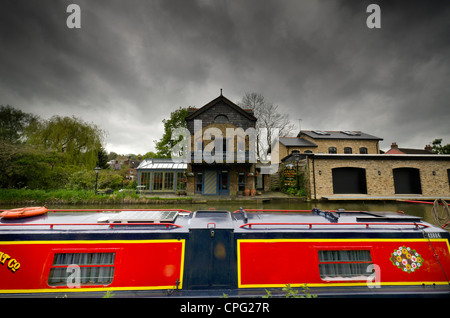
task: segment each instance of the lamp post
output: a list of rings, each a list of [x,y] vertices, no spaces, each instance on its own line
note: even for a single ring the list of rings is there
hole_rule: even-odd
[[[99,171],[102,169],[98,166],[94,168],[96,175],[96,179],[95,190],[95,194],[97,194],[98,177]]]

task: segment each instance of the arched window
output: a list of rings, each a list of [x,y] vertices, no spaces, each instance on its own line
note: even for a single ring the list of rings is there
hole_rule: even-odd
[[[228,123],[229,121],[228,117],[226,115],[220,114],[221,115],[217,115],[214,119],[214,122],[217,123]]]
[[[352,148],[350,147],[344,147],[344,154],[352,154]]]
[[[360,150],[360,154],[368,154],[368,149],[366,147],[362,147],[358,150]]]
[[[337,154],[337,148],[335,147],[329,147],[328,149],[328,153],[331,154]]]

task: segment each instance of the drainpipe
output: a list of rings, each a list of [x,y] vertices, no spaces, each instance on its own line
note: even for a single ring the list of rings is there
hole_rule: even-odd
[[[312,158],[313,170],[313,181],[314,193],[314,197],[315,201],[317,199],[316,196],[316,186],[315,171],[315,167],[314,154],[312,154]]]

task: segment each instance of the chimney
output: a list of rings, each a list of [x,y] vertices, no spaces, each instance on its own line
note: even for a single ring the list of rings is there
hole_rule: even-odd
[[[424,148],[426,151],[431,152],[433,151],[432,147],[430,145],[426,145]]]
[[[398,146],[396,142],[392,142],[391,149],[398,149]]]

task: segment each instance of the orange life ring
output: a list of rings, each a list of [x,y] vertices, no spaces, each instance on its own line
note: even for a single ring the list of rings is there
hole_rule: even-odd
[[[43,207],[30,207],[13,209],[9,210],[4,210],[1,214],[0,212],[0,217],[7,219],[15,219],[28,217],[40,215],[44,214],[48,212],[48,210],[45,206]]]

